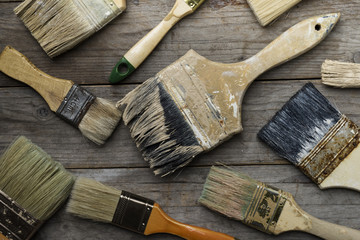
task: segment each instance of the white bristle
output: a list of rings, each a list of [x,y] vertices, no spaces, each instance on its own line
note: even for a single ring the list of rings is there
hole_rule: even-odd
[[[326,85],[343,88],[360,88],[360,64],[326,60],[322,66],[322,83]]]

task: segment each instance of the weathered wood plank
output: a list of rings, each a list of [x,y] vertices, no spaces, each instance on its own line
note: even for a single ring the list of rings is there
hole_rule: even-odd
[[[113,136],[104,147],[99,148],[82,137],[81,133],[54,115],[48,108],[46,104],[36,92],[29,88],[19,87],[15,88],[0,88],[0,150],[4,149],[16,135],[26,135],[42,147],[55,158],[62,162],[67,168],[136,167],[147,167],[131,138],[127,127],[121,125],[115,132]],[[256,81],[247,92],[243,104],[243,121],[244,131],[210,152],[205,154],[193,161],[192,165],[200,166],[212,164],[218,161],[222,161],[228,164],[283,164],[288,162],[278,157],[256,137],[257,133],[294,93],[300,89],[307,81],[272,81],[266,82]],[[341,111],[356,122],[360,122],[360,89],[336,89],[324,86],[317,81],[313,81],[323,94],[336,104]],[[86,87],[97,96],[108,98],[115,101],[121,98],[137,85]]]
[[[139,194],[157,201],[169,215],[180,221],[223,232],[241,239],[256,239],[260,240],[277,239],[297,240],[304,239],[319,239],[308,234],[296,232],[283,234],[278,237],[268,235],[248,227],[239,222],[228,219],[211,211],[197,203],[209,168],[191,168],[191,170],[170,179],[158,179],[145,169],[112,169],[90,170],[72,170],[73,173],[79,176],[91,177],[112,186]],[[259,180],[264,181],[292,193],[301,207],[315,216],[331,222],[356,228],[360,226],[358,192],[337,189],[322,191],[299,172],[291,166],[247,166],[238,169]],[[62,209],[44,226],[34,238],[34,240],[86,239],[91,240],[108,239],[106,240],[119,239],[123,240],[138,239],[150,240],[161,239],[181,239],[167,234],[155,235],[146,237],[106,224],[96,223],[71,216]]]
[[[315,49],[301,57],[262,76],[261,79],[298,79],[319,78],[321,62],[327,58],[336,60],[359,61],[360,32],[354,30],[360,19],[358,13],[360,9],[359,1],[341,1],[327,0],[317,1],[315,5],[312,1],[303,1],[271,26],[264,28],[260,27],[245,0],[224,1],[220,0],[207,0],[198,11],[177,24],[138,71],[125,82],[130,83],[139,83],[154,75],[160,70],[173,62],[192,48],[209,59],[221,62],[235,62],[240,61],[255,54],[280,34],[296,23],[311,16],[331,12],[342,12],[342,20],[331,35]],[[73,80],[78,83],[87,84],[105,84],[113,66],[127,50],[160,21],[171,8],[174,1],[163,0],[155,1],[146,0],[142,1],[128,1],[128,10],[99,32],[73,50],[53,60],[47,57],[40,47],[20,21],[14,14],[12,10],[18,3],[0,3],[0,49],[9,44],[25,54],[40,68],[54,76]],[[13,86],[18,84],[4,76],[0,74],[0,86]]]

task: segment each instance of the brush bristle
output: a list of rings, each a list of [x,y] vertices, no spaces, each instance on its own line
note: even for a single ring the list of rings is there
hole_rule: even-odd
[[[116,108],[115,104],[105,99],[100,98],[96,98],[94,102],[90,107],[87,112],[84,116],[79,125],[79,129],[85,137],[97,144],[100,145],[104,144],[105,142],[111,135],[117,126],[121,118],[121,112]]]
[[[333,125],[335,125],[340,119],[342,115],[311,83],[308,83],[286,103],[280,111],[271,119],[269,123],[262,128],[258,134],[258,137],[266,143],[282,157],[290,161],[295,165],[299,165],[302,161],[327,133]]]
[[[19,137],[5,152],[0,159],[0,189],[36,218],[40,220],[45,220],[49,218],[69,196],[74,180],[73,176],[63,168],[61,164],[52,160],[51,157],[40,148],[24,137]]]
[[[191,128],[180,111],[172,98],[163,87],[162,83],[155,78],[148,80],[130,93],[117,104],[124,112],[123,117],[124,123],[130,127],[131,135],[135,141],[144,158],[154,170],[154,174],[165,176],[190,163],[192,159],[203,151]]]
[[[209,208],[233,219],[243,221],[247,210],[250,205],[259,182],[256,181],[247,176],[240,173],[232,169],[224,167],[212,167],[205,183],[199,202]]]
[[[46,1],[40,0],[26,0],[14,9],[15,14],[21,19],[34,37],[49,56],[54,57],[72,48],[97,31],[119,14],[121,13],[122,9],[112,9],[107,1],[102,1],[62,0],[50,0]]]
[[[326,85],[337,87],[346,88],[360,88],[360,64],[342,62],[336,61],[326,60],[322,66],[322,83]]]
[[[272,22],[285,12],[300,2],[302,1],[300,0],[247,0],[250,6],[257,18],[259,22],[262,26],[266,26]]]
[[[83,218],[109,223],[112,222],[113,217],[119,201],[121,193],[122,192],[118,190],[100,183],[95,180],[79,177],[76,181],[74,187],[72,191],[70,200],[67,207],[67,212],[71,213]]]

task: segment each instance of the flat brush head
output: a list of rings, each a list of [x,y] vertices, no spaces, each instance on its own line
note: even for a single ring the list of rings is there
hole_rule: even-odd
[[[266,26],[272,22],[285,12],[287,11],[301,1],[302,0],[247,0],[250,6],[259,22],[262,26]]]
[[[76,181],[74,187],[72,191],[70,200],[67,207],[67,211],[80,217],[93,220],[109,223],[111,223],[119,201],[121,193],[121,191],[111,187],[105,185],[94,180],[80,177]]]
[[[122,114],[116,107],[114,103],[102,98],[96,98],[88,110],[79,124],[78,127],[82,134],[87,138],[97,144],[100,145],[104,144],[106,140],[110,137],[117,126],[121,118]]]
[[[311,151],[323,138],[336,123],[341,119],[342,115],[311,83],[308,83],[285,104],[279,112],[270,120],[268,124],[263,127],[258,134],[258,137],[266,143],[282,157],[297,165],[301,164],[303,160]]]
[[[8,195],[13,200],[37,219],[42,220],[48,219],[60,206],[66,200],[70,193],[74,180],[73,176],[68,172],[64,168],[60,163],[53,161],[49,155],[25,137],[19,137],[5,152],[0,159],[0,189]]]
[[[248,208],[252,201],[259,182],[256,181],[247,176],[226,167],[212,167],[204,186],[199,202],[204,205],[213,210],[221,213],[233,219],[244,221]]]

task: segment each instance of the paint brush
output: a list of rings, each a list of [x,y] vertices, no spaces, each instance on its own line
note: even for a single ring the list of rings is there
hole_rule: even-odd
[[[331,223],[318,219],[308,214],[298,206],[291,194],[265,184],[230,168],[222,167],[212,167],[207,179],[201,196],[199,202],[205,206],[213,210],[233,219],[238,220],[249,226],[261,231],[271,234],[277,235],[289,231],[301,231],[309,233],[328,240],[356,240],[360,239],[360,231]]]
[[[123,80],[127,77],[139,67],[142,63],[150,54],[160,42],[172,27],[183,18],[188,15],[194,12],[205,0],[176,0],[175,4],[169,14],[153,29],[130,49],[120,60],[113,69],[109,78],[110,83],[117,83]]]
[[[279,17],[284,13],[293,7],[300,2],[302,1],[300,0],[246,0],[253,11],[257,19],[261,26],[265,26],[271,23]]]
[[[49,106],[52,111],[56,112],[56,114],[66,121],[79,129],[85,137],[99,145],[104,144],[106,140],[112,133],[117,126],[121,118],[121,112],[116,108],[114,104],[107,100],[102,98],[98,98],[72,81],[55,78],[41,71],[35,66],[23,55],[8,45],[0,55],[0,71],[13,78],[28,85],[38,92],[42,96]]]
[[[76,181],[71,194],[71,198],[67,207],[67,211],[80,217],[93,220],[112,224],[144,235],[148,235],[158,233],[168,233],[190,240],[237,240],[227,235],[198,227],[181,223],[171,218],[162,210],[158,204],[151,200],[125,191],[121,191],[109,186],[103,184],[94,180],[80,177]]]
[[[102,28],[125,10],[126,4],[126,0],[38,0],[26,0],[14,9],[15,14],[19,17],[30,31],[33,36],[39,43],[49,57],[55,57],[72,48]]]
[[[326,85],[343,88],[360,88],[360,64],[336,61],[326,60],[322,66],[322,83]]]
[[[65,201],[70,194],[74,179],[72,175],[64,169],[60,163],[53,161],[51,157],[27,138],[21,136],[16,139],[0,158],[0,239],[5,240],[28,240],[41,226],[44,222],[54,214]]]
[[[192,50],[175,62],[161,71],[154,77],[149,79],[125,96],[117,105],[123,112],[124,123],[130,127],[131,135],[144,158],[154,170],[154,174],[164,176],[190,163],[194,157],[201,153],[212,149],[234,135],[242,131],[241,118],[241,103],[247,89],[250,85],[259,75],[268,70],[308,51],[322,41],[331,31],[340,17],[339,12],[310,18],[299,23],[285,32],[256,55],[240,63],[226,64],[213,62],[201,56]]]
[[[270,120],[268,124],[261,129],[258,136],[276,152],[282,157],[288,160],[294,164],[322,189],[338,187],[348,188],[360,191],[360,178],[358,172],[360,168],[358,157],[360,153],[359,140],[359,133],[358,126],[343,114],[336,109],[311,83],[308,83],[286,103],[280,111]]]

